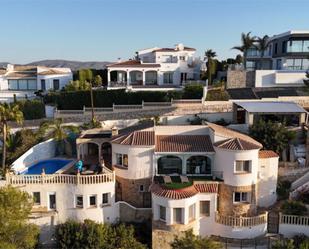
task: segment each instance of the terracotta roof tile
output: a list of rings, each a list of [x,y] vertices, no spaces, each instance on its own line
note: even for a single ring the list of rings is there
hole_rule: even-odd
[[[215,143],[214,144],[215,147],[231,150],[252,150],[259,149],[263,148],[261,146],[251,142],[244,140],[240,138],[231,138],[225,140],[219,141]]]
[[[259,153],[259,158],[272,158],[279,157],[279,155],[273,151],[271,150],[260,150]]]
[[[153,146],[155,143],[155,138],[154,131],[134,131],[132,132],[127,134],[116,138],[117,139],[112,140],[113,143],[125,145],[147,146]]]
[[[114,63],[106,66],[111,67],[147,67],[145,68],[150,67],[160,67],[160,64],[144,63],[139,62],[141,61],[133,60],[130,60],[122,62]]]
[[[262,149],[263,145],[254,139],[247,135],[233,130],[227,128],[213,123],[209,123],[209,121],[207,124],[210,129],[211,129],[217,134],[227,138],[239,138],[246,141],[257,145],[261,147]]]
[[[156,137],[156,143],[155,152],[214,152],[214,151],[210,137],[207,135],[201,135],[197,136],[193,135],[159,135],[157,136]]]
[[[66,74],[67,72],[60,71],[60,70],[51,69],[49,70],[43,71],[38,73],[38,75],[55,75],[62,74]]]
[[[169,189],[165,187],[162,185],[156,184],[152,184],[150,189],[152,193],[158,196],[159,196],[170,199],[182,199],[189,198],[199,193],[217,193],[218,189],[218,184],[216,183],[200,183],[198,184],[194,184],[191,186],[180,189]]]

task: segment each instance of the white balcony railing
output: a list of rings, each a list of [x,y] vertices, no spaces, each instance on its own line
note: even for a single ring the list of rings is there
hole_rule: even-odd
[[[297,225],[305,226],[309,226],[309,216],[303,216],[289,215],[281,214],[280,217],[280,224]]]
[[[114,172],[94,175],[78,175],[80,174],[74,175],[59,174],[45,175],[13,175],[7,174],[6,176],[6,180],[8,184],[16,185],[33,184],[99,184],[103,183],[114,182],[115,180],[115,174]]]
[[[267,212],[265,213],[257,216],[249,217],[242,217],[226,216],[216,213],[215,220],[218,223],[226,226],[239,227],[249,227],[261,225],[267,223]]]

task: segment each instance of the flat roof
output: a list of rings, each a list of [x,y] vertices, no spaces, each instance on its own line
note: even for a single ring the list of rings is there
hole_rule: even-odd
[[[250,113],[307,113],[307,111],[303,108],[294,102],[274,101],[241,101],[237,102],[233,102],[237,105],[243,108]]]

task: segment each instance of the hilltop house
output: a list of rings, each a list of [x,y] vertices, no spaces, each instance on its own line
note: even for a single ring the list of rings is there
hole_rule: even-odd
[[[131,60],[118,62],[107,66],[108,76],[108,89],[122,88],[127,87],[133,88],[133,90],[138,90],[156,88],[154,89],[163,88],[177,88],[189,81],[199,80],[201,66],[202,62],[197,58],[193,57],[195,56],[196,49],[184,46],[183,44],[179,44],[172,48],[160,48],[156,47],[140,50],[136,52],[136,58]]]
[[[237,72],[236,67],[228,71],[228,81],[227,88],[248,87],[299,87],[304,85],[303,80],[305,77],[305,73],[309,68],[309,30],[300,31],[296,30],[292,30],[287,32],[272,36],[268,41],[268,46],[266,50],[262,52],[255,47],[250,48],[247,52],[247,59],[246,66],[247,72]]]
[[[20,66],[16,65],[8,64],[6,68],[0,68],[0,102],[5,101],[9,102],[13,100],[14,94],[18,98],[25,98],[25,96],[30,97],[34,96],[34,92],[38,90],[44,90],[42,91],[53,90],[60,90],[73,79],[72,73],[70,68],[52,68],[41,66]]]
[[[172,234],[192,228],[194,233],[202,236],[213,235],[235,238],[251,238],[265,234],[267,229],[267,216],[264,210],[276,202],[276,192],[278,165],[278,155],[271,151],[262,151],[262,145],[250,137],[209,122],[207,125],[187,126],[164,126],[130,127],[126,129],[109,131],[98,129],[89,130],[82,133],[76,142],[77,159],[71,159],[63,163],[57,159],[49,160],[55,156],[55,143],[50,140],[38,145],[15,162],[12,167],[16,174],[6,174],[6,184],[11,184],[33,195],[35,199],[35,205],[33,209],[33,221],[43,227],[42,240],[46,240],[53,226],[70,218],[79,220],[92,219],[99,222],[134,221],[152,218],[154,242],[160,240],[161,229]],[[82,159],[84,165],[81,172],[76,169],[75,161]],[[53,167],[49,166],[53,162]]]

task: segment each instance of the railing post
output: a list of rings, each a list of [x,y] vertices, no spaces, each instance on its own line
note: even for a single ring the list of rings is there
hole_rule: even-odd
[[[84,104],[83,109],[83,113],[85,116],[86,112],[86,108]]]
[[[76,185],[77,184],[81,183],[80,182],[80,172],[78,170],[77,174],[76,178],[77,177]]]
[[[114,113],[115,108],[115,104],[113,102],[112,109]]]
[[[144,109],[144,100],[142,100],[142,109]]]

